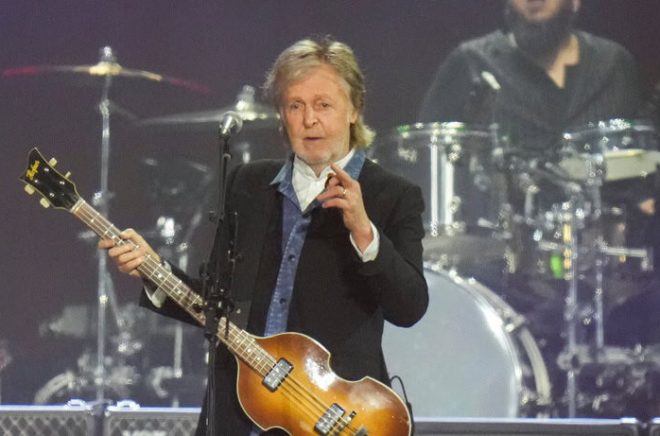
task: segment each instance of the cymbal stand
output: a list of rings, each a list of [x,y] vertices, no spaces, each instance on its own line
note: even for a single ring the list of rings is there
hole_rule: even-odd
[[[98,268],[97,301],[98,308],[97,321],[97,346],[96,367],[94,373],[94,384],[96,388],[96,401],[100,403],[105,400],[105,381],[106,377],[105,358],[106,332],[107,327],[106,316],[106,310],[108,303],[115,304],[116,300],[107,268],[107,256],[104,250],[98,250]],[[98,108],[101,115],[102,128],[101,135],[100,191],[94,194],[93,204],[97,206],[101,215],[108,216],[109,208],[109,196],[108,183],[110,148],[110,117],[112,104],[109,98],[109,94],[112,83],[112,75],[105,75],[101,98]],[[116,59],[110,47],[102,47],[100,63],[116,63]]]

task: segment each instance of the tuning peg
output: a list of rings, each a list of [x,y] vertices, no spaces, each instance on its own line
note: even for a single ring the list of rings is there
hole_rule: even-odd
[[[49,163],[49,165],[53,167],[56,166],[57,162],[56,158],[51,158],[48,163]]]
[[[35,193],[35,189],[30,185],[26,185],[28,184],[24,185],[24,189],[29,195],[33,195]]]
[[[71,173],[69,170],[64,176],[65,179],[69,179],[70,175],[71,177]]]
[[[40,200],[40,203],[42,207],[46,208],[50,207],[50,203],[46,199],[42,197]]]

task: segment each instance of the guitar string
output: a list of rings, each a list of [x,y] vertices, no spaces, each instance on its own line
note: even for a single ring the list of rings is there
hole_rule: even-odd
[[[119,246],[129,242],[135,246],[132,242],[123,240],[119,236],[119,230],[87,203],[83,199],[83,203],[74,214],[80,218],[92,228],[100,237],[105,238],[109,235]],[[320,407],[319,412],[324,414],[328,409],[318,397],[304,386],[294,377],[290,376],[283,380],[281,386],[299,403],[304,404],[302,397],[306,397]],[[188,298],[184,295],[174,299],[187,309],[191,309],[187,312],[198,321],[203,321],[192,307],[196,303]],[[147,257],[147,261],[140,265],[150,269],[143,271],[153,278],[161,265],[153,259]],[[272,366],[276,363],[272,356],[256,343],[254,343],[255,348],[263,357],[257,362],[263,362],[264,360]],[[339,417],[337,422],[345,425],[342,431],[347,430],[358,431],[350,425],[350,421],[343,417]],[[255,368],[255,362],[245,361],[249,365],[262,375],[266,375],[263,371],[269,368],[263,366]],[[173,278],[171,272],[160,281],[164,284]],[[170,287],[175,289],[182,283],[177,278]],[[312,420],[317,416],[312,409]],[[307,404],[308,408],[314,408],[314,404]],[[231,330],[240,332],[240,329],[236,328]],[[178,296],[180,291],[176,291]],[[292,385],[288,386],[290,381]]]

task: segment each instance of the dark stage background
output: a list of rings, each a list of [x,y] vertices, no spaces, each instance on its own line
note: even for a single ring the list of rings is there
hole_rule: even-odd
[[[223,0],[214,2],[104,1],[61,1],[40,2],[4,0],[0,9],[0,69],[39,65],[77,65],[97,63],[99,48],[110,44],[122,66],[176,77],[209,86],[208,94],[148,81],[115,79],[111,97],[115,103],[141,119],[174,113],[221,108],[232,104],[243,84],[260,87],[266,70],[278,52],[296,40],[313,33],[331,34],[354,47],[367,77],[367,121],[383,137],[395,126],[415,121],[418,106],[438,64],[458,42],[490,31],[501,24],[501,0],[362,0],[358,1],[266,0]],[[67,213],[41,210],[34,198],[26,196],[18,177],[25,168],[28,149],[37,145],[46,156],[57,156],[61,170],[71,170],[80,194],[88,200],[99,189],[101,124],[97,106],[102,88],[85,76],[52,74],[33,77],[0,77],[0,198],[2,202],[0,281],[0,333],[14,359],[3,373],[3,403],[31,402],[35,391],[54,376],[74,367],[85,346],[94,350],[94,326],[90,323],[86,339],[47,331],[46,324],[70,305],[95,306],[97,263],[94,243],[81,238],[82,225]],[[181,159],[182,165],[169,167],[171,178],[183,180],[192,191],[201,173],[195,163],[215,172],[217,149],[213,130],[165,131],[136,127],[132,121],[115,112],[111,125],[112,137],[109,184],[114,196],[110,204],[110,217],[118,226],[153,231],[157,216],[169,214],[185,225],[195,207],[211,207],[212,200],[199,195],[183,198],[184,207],[175,207],[176,196],[153,200],[166,179],[143,160],[152,157],[162,169],[173,159]],[[579,25],[588,30],[615,40],[628,47],[639,61],[646,90],[660,80],[660,41],[657,36],[660,8],[657,0],[585,0]],[[276,127],[264,126],[258,129],[246,128],[237,141],[248,141],[254,157],[281,154]],[[194,232],[190,263],[192,271],[206,253],[211,228],[204,220]],[[139,285],[112,272],[121,305],[136,301]],[[185,332],[192,342],[190,367],[203,369],[201,333]],[[163,347],[171,347],[171,337],[164,333]]]

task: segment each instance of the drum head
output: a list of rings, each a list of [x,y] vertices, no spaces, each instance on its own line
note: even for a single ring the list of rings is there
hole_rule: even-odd
[[[450,276],[446,273],[426,270],[425,275],[429,288],[430,302],[427,314],[412,328],[400,328],[386,323],[383,341],[385,357],[390,377],[397,375],[401,377],[415,417],[519,417],[522,391],[522,367],[516,346],[506,329],[505,323],[487,295],[490,291],[476,282]],[[393,382],[393,388],[400,392],[399,383]]]

